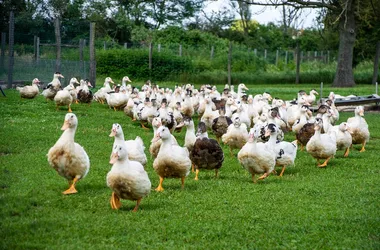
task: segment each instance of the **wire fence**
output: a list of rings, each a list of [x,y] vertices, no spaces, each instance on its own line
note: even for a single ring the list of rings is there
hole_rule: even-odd
[[[50,82],[57,67],[57,59],[52,59],[56,52],[56,46],[50,40],[40,41],[35,37],[27,44],[19,44],[15,38],[14,55],[14,61],[12,77],[14,83],[27,83],[31,82],[33,78],[37,77],[43,82]],[[139,43],[118,43],[111,41],[101,41],[97,40],[95,44],[96,51],[113,49],[128,50],[144,50],[149,51],[152,45],[151,56],[153,57],[159,53],[169,53],[179,57],[186,57],[192,60],[201,60],[208,62],[212,65],[218,62],[226,72],[227,70],[229,47],[215,46],[211,45],[185,46],[181,44]],[[232,71],[238,71],[250,64],[255,63],[256,67],[264,67],[255,69],[257,70],[266,71],[268,67],[278,68],[278,72],[295,68],[297,52],[295,48],[284,49],[280,49],[273,51],[262,49],[251,48],[241,45],[232,45],[231,59]],[[88,78],[90,69],[88,40],[83,39],[78,41],[65,41],[61,45],[61,49],[60,72],[65,76],[64,85],[66,85],[71,77],[76,77],[80,79]],[[300,51],[300,63],[315,62],[319,65],[326,65],[336,61],[337,55],[337,51]],[[8,50],[8,46],[3,38],[6,34],[2,33],[2,40],[0,60],[0,84],[5,83],[8,78],[9,59]]]

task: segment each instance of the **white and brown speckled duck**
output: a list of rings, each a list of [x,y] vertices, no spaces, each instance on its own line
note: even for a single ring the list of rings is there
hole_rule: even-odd
[[[89,158],[86,152],[83,147],[74,141],[75,132],[78,124],[78,120],[75,114],[71,113],[66,114],[64,123],[61,129],[64,131],[61,136],[58,140],[53,147],[51,147],[47,155],[48,161],[51,166],[56,170],[58,174],[67,179],[69,183],[69,189],[63,192],[63,194],[70,194],[77,193],[75,186],[77,182],[85,177],[89,171],[90,167],[90,163]]]

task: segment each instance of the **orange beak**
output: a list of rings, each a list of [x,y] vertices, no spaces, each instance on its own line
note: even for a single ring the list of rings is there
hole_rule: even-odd
[[[113,137],[116,136],[116,130],[112,129],[110,134],[109,137]]]
[[[110,162],[108,163],[113,164],[118,160],[118,157],[119,159],[118,153],[113,153],[111,156]]]
[[[68,120],[65,120],[63,126],[62,125],[61,130],[65,130],[69,128],[69,124],[70,125]]]

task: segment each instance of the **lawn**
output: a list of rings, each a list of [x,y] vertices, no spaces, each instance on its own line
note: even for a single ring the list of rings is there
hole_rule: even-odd
[[[316,162],[307,152],[298,151],[295,166],[287,169],[283,177],[272,175],[256,184],[252,183],[250,175],[239,164],[236,156],[230,157],[228,148],[223,146],[226,158],[216,180],[213,171],[200,171],[199,181],[194,180],[195,173],[190,173],[182,191],[179,179],[165,179],[163,193],[153,191],[158,184],[158,175],[154,172],[148,150],[154,132],[141,129],[139,123],[134,122],[121,111],[116,112],[103,105],[94,102],[91,106],[73,103],[72,108],[79,121],[75,140],[84,147],[90,157],[91,167],[89,174],[77,184],[78,194],[66,196],[60,193],[67,188],[67,181],[58,175],[48,164],[46,154],[60,136],[66,109],[56,110],[54,102],[46,102],[41,95],[32,100],[20,99],[16,90],[5,90],[7,97],[0,97],[0,172],[0,225],[1,249],[220,249],[380,249],[380,218],[379,214],[380,172],[380,114],[367,111],[365,118],[369,125],[371,137],[364,153],[359,153],[360,145],[355,145],[348,158],[343,158],[343,151],[338,151],[326,169],[316,168]],[[121,123],[126,139],[134,139],[138,134],[143,139],[149,161],[146,168],[152,183],[152,190],[149,196],[142,200],[138,213],[131,212],[136,203],[124,200],[121,210],[112,210],[109,203],[111,191],[106,184],[106,175],[111,167],[109,160],[113,139],[108,136],[113,123]],[[274,96],[286,99],[293,99],[299,89],[309,90],[315,87],[319,92],[319,85],[254,85],[249,87],[252,94],[268,91]],[[324,96],[333,91],[342,95],[353,93],[361,95],[374,93],[374,86],[366,85],[348,89],[335,89],[325,85]],[[353,112],[341,112],[339,123],[353,116]],[[183,145],[185,131],[174,133],[179,143]],[[294,133],[287,133],[285,139],[290,142],[295,139]]]

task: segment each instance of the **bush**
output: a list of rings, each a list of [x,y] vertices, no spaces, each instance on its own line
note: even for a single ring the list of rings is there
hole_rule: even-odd
[[[182,57],[175,56],[169,53],[156,53],[152,60],[152,71],[149,70],[149,55],[147,50],[118,50],[105,50],[97,54],[97,70],[98,74],[106,76],[111,75],[116,78],[121,78],[126,75],[130,76],[134,79],[146,80],[148,78],[156,80],[169,80],[174,75],[178,76],[180,74],[184,72],[193,72],[193,66],[190,60]]]

